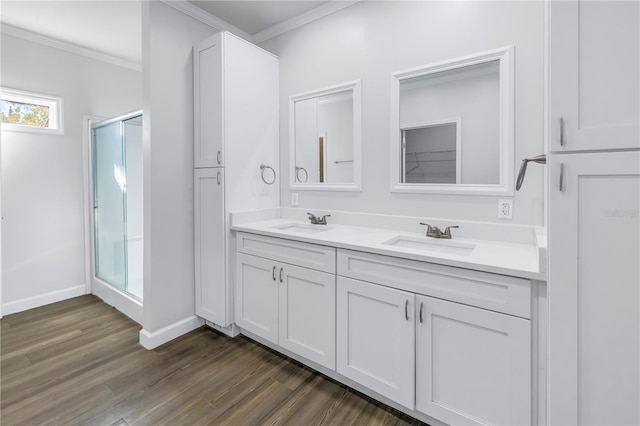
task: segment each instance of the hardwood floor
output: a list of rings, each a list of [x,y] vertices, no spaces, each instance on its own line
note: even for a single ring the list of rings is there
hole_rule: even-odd
[[[1,320],[0,417],[1,425],[66,425],[79,424],[123,426],[132,425],[176,425],[229,424],[245,425],[280,424],[304,425],[319,424],[414,425],[420,422],[366,397],[244,337],[232,339],[205,328],[198,329],[152,351],[142,348],[138,343],[139,325],[94,296],[84,296],[8,316]]]

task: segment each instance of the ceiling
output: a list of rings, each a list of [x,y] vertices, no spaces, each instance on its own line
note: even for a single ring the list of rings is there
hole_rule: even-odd
[[[119,59],[138,66],[141,62],[141,13],[140,0],[71,1],[55,0],[38,1],[34,0],[1,0],[0,19],[3,33],[21,36],[26,34],[23,30]],[[216,0],[200,1],[181,1],[165,2],[192,15],[199,15],[206,22],[217,24],[219,29],[239,30],[250,37],[310,13],[318,12],[318,16],[325,15],[354,2],[352,1],[301,1],[297,0],[281,1],[220,1]],[[344,5],[327,8],[331,3]]]
[[[238,28],[251,35],[254,35],[260,32],[294,18],[330,2],[328,1],[236,1],[220,1],[216,0],[200,1],[195,1],[189,0],[190,3]]]

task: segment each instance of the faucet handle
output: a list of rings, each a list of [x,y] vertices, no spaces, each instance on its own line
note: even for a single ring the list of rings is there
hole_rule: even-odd
[[[318,219],[314,214],[307,212],[308,217],[312,224],[316,224],[318,221]]]
[[[327,217],[331,217],[331,215],[329,214],[327,215],[325,215],[320,218],[320,221],[326,223],[326,219]]]
[[[441,237],[442,233],[439,228],[435,226],[431,226],[431,225],[426,223],[420,222],[421,225],[424,225],[428,227],[426,232],[426,236],[428,237],[439,238]]]
[[[449,231],[453,228],[459,228],[458,224],[453,226],[450,226],[446,227],[444,232],[443,234],[443,238],[451,239],[452,238],[451,231]]]

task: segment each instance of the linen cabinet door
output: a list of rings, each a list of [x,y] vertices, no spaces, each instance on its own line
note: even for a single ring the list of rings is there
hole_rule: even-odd
[[[223,71],[223,33],[221,32],[195,45],[193,49],[194,104],[194,168],[215,167],[224,166],[223,139]]]
[[[531,364],[530,321],[525,319],[424,296],[416,296],[417,321],[416,332],[416,410],[450,424],[469,424],[524,425],[531,424]]]
[[[339,276],[337,286],[337,372],[410,409],[414,409],[415,383],[415,340],[414,336],[415,326],[413,315],[414,294]]]
[[[571,1],[549,1],[548,23],[549,33],[549,126],[549,151],[611,150],[640,148],[639,128],[640,116],[640,28],[640,1],[607,1],[575,0]]]
[[[281,264],[277,277],[280,281],[279,300],[279,345],[306,358],[330,369],[335,369],[335,275],[309,269],[286,264]]]
[[[549,416],[551,425],[583,424],[640,425],[640,269],[637,264],[640,257],[640,151],[630,152],[585,153],[566,155],[552,155],[550,159],[549,276]]]
[[[226,267],[224,199],[224,170],[220,168],[213,169],[194,169],[194,205],[195,283],[196,315],[222,326],[228,326],[226,303]]]
[[[278,340],[278,266],[275,261],[241,253],[236,254],[236,284],[235,307],[236,324],[246,330],[277,344]]]

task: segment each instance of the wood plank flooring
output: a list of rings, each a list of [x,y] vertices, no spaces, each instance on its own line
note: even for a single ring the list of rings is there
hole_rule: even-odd
[[[115,426],[152,425],[276,425],[280,424],[301,425],[333,424],[338,425],[417,425],[422,423],[312,371],[298,363],[244,337],[232,339],[205,328],[198,329],[152,351],[142,348],[138,343],[139,325],[94,296],[84,296],[8,316],[1,320],[0,421],[2,425],[74,425],[78,424]]]

